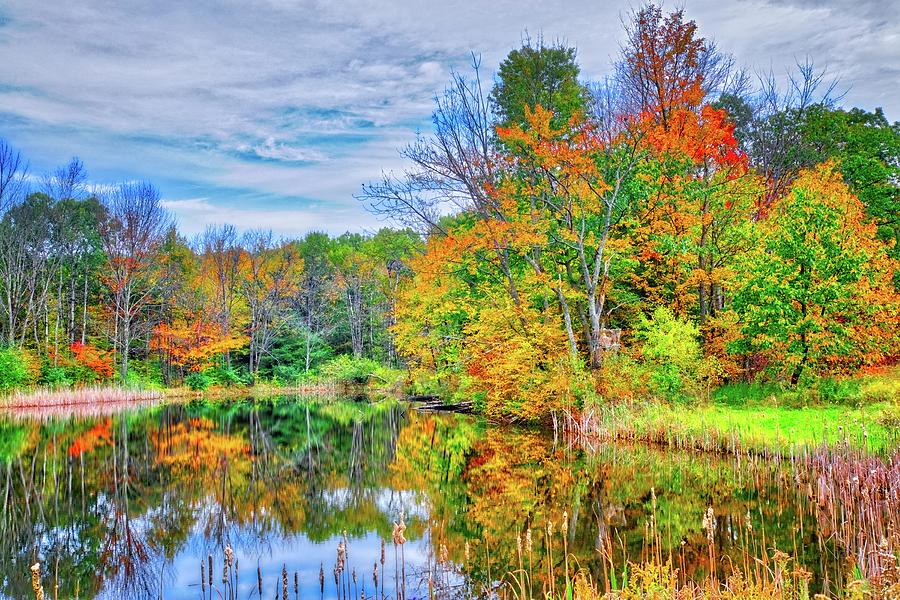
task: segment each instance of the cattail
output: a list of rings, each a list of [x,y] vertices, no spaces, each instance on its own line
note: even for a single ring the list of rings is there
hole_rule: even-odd
[[[260,566],[258,565],[257,571],[257,575],[258,591],[259,598],[262,598],[262,593],[263,585]]]
[[[467,565],[470,561],[470,545],[468,541],[466,541],[465,545],[464,554],[465,562]]]
[[[563,515],[563,519],[561,531],[563,532],[567,532],[569,523],[568,519],[568,515],[567,511],[564,511]]]
[[[382,566],[382,571],[385,564],[385,542],[383,538],[381,540],[381,545],[380,562]]]
[[[747,511],[744,517],[744,523],[745,527],[747,530],[752,532],[753,528],[751,520],[751,516],[749,511]]]
[[[208,554],[208,584],[211,591],[213,586],[213,559],[211,554]]]
[[[44,600],[44,591],[40,579],[41,575],[40,570],[41,570],[40,563],[37,562],[31,566],[32,586],[36,600]]]
[[[205,596],[206,586],[205,563],[201,558],[200,562],[201,576],[201,584],[202,596]]]
[[[449,562],[449,552],[447,547],[445,544],[441,544],[439,551],[438,559],[440,564],[445,564]]]
[[[407,541],[404,534],[406,527],[402,515],[399,523],[395,522],[393,531],[392,535],[393,543],[396,545],[403,545]]]
[[[374,586],[377,592],[378,586],[378,563],[376,562],[377,563],[373,563],[373,580]]]
[[[521,535],[517,535],[516,539],[517,555],[520,559],[522,557],[523,553],[523,542],[522,537]]]
[[[294,582],[295,600],[299,600],[299,577],[298,572],[295,571],[294,576]]]
[[[230,546],[226,546],[224,550],[223,573],[222,578],[222,582],[226,584],[229,580],[229,568],[233,565],[234,557],[234,552]]]
[[[706,530],[708,542],[711,544],[714,540],[714,536],[717,526],[717,522],[711,505],[707,510],[703,518],[702,525],[703,529]]]
[[[288,600],[289,589],[288,582],[288,574],[285,563],[283,564],[282,573],[282,600]]]
[[[552,521],[548,520],[546,529],[548,537],[552,537],[553,535],[554,529],[554,525]]]
[[[325,582],[324,567],[323,563],[320,563],[319,579],[320,587],[320,592],[323,596],[324,594],[324,588]]]
[[[345,565],[346,547],[343,540],[339,542],[337,549],[337,554],[336,573],[342,573],[344,569]]]
[[[525,547],[526,551],[529,555],[533,552],[532,534],[531,527],[526,530],[525,541]]]

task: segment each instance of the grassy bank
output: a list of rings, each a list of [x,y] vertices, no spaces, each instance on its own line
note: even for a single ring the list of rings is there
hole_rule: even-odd
[[[888,452],[897,446],[900,432],[892,423],[896,411],[892,405],[880,403],[857,408],[837,405],[794,408],[778,406],[735,406],[714,402],[691,406],[651,403],[601,408],[591,413],[591,426],[597,435],[606,438],[660,443],[680,447],[710,450],[734,448],[771,453],[786,453],[792,449],[811,448],[824,444],[831,446],[844,442],[853,447],[876,453]]]
[[[712,451],[733,451],[738,449],[769,454],[779,454],[826,445],[832,447],[845,443],[853,448],[880,454],[893,452],[900,442],[900,371],[896,368],[878,375],[799,389],[767,384],[739,384],[721,387],[706,399],[693,402],[670,402],[650,400],[589,406],[568,420],[572,432],[589,439],[636,441]]]

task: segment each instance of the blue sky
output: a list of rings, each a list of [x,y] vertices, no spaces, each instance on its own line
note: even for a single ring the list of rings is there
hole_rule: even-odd
[[[144,178],[156,183],[184,233],[195,234],[211,223],[232,222],[240,228],[266,228],[287,236],[320,229],[335,233],[376,229],[381,224],[353,198],[362,183],[378,178],[380,171],[403,168],[396,150],[414,138],[417,129],[427,130],[433,95],[443,89],[452,68],[465,68],[471,50],[479,52],[489,73],[527,31],[576,45],[585,78],[598,79],[608,72],[621,38],[621,20],[637,2],[575,1],[560,3],[531,1],[430,2],[423,0],[376,2],[365,0],[320,1],[84,0],[78,2],[3,0],[0,15],[0,134],[30,158],[32,173],[39,174],[77,155],[85,162],[92,181],[101,184]],[[808,55],[850,89],[843,103],[871,109],[881,105],[892,120],[900,119],[900,0],[686,0],[683,5],[702,30],[748,69],[781,74]]]

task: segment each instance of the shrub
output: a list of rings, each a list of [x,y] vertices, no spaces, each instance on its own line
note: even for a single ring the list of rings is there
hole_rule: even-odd
[[[46,385],[52,387],[70,387],[73,383],[66,368],[58,366],[45,368],[41,378],[41,382]]]
[[[277,381],[294,384],[306,378],[307,374],[304,369],[299,368],[293,365],[283,365],[279,364],[272,367],[272,377]]]
[[[367,383],[371,375],[379,370],[380,365],[376,361],[365,358],[358,359],[345,355],[334,358],[323,366],[320,371],[323,376],[333,379],[339,382],[362,384]]]
[[[218,367],[204,372],[217,384],[228,387],[237,386],[246,384],[246,380],[236,369],[229,367]]]
[[[70,345],[70,349],[75,359],[76,364],[93,372],[95,380],[105,380],[111,378],[114,373],[113,362],[111,353],[100,349],[89,344],[83,344],[79,342],[75,342]]]
[[[22,350],[12,347],[0,348],[0,391],[8,391],[31,383],[31,375],[27,357]]]
[[[637,332],[637,338],[643,341],[642,354],[651,367],[650,380],[651,390],[668,399],[680,399],[697,392],[702,355],[699,340],[700,330],[692,323],[675,317],[671,311],[664,307],[659,307],[654,311],[651,320],[644,319]]]
[[[895,401],[900,399],[900,368],[896,368],[882,375],[870,377],[863,381],[860,385],[860,400],[866,402]]]
[[[841,380],[827,377],[817,380],[812,389],[815,399],[821,402],[831,403],[835,403],[856,401],[860,399],[860,387],[859,382],[851,380]]]
[[[619,354],[607,358],[600,373],[600,382],[599,391],[605,401],[612,402],[618,402],[623,401],[628,402],[636,400],[647,395],[649,375],[648,369],[633,358],[625,354]]]
[[[212,385],[213,381],[207,374],[200,372],[192,372],[184,378],[184,384],[194,391],[203,391],[207,389]]]

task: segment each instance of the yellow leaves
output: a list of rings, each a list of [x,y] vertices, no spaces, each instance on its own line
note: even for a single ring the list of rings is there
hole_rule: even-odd
[[[532,309],[514,306],[510,302],[496,307],[483,308],[475,319],[466,326],[468,356],[465,361],[466,372],[474,378],[475,389],[485,394],[488,414],[496,416],[511,414],[526,420],[535,419],[551,410],[572,403],[568,392],[570,363],[565,336],[559,327],[557,314],[543,315]]]

